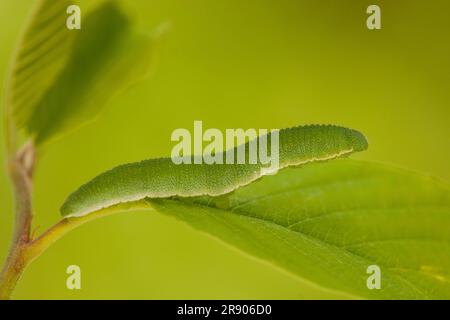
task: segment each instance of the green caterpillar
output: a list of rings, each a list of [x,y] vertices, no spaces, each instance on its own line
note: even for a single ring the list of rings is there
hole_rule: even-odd
[[[69,196],[61,208],[61,214],[66,217],[79,217],[101,209],[121,203],[141,200],[145,198],[164,198],[176,196],[183,197],[206,196],[217,196],[226,194],[240,187],[248,184],[264,176],[264,165],[260,164],[174,164],[171,158],[159,158],[119,166],[101,174],[82,186]],[[329,160],[367,149],[368,145],[367,141],[363,134],[355,130],[337,126],[327,125],[309,125],[279,130],[279,169],[294,166],[298,166],[312,162]],[[272,137],[268,134],[268,140]]]

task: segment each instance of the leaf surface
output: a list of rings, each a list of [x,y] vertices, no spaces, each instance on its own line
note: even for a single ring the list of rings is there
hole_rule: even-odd
[[[23,127],[27,125],[37,104],[41,102],[43,97],[55,81],[58,75],[68,61],[75,37],[75,32],[68,32],[66,25],[66,9],[70,4],[69,0],[56,1],[52,0],[38,0],[27,24],[13,58],[7,94],[8,101],[7,105],[11,110],[14,119],[19,127]]]
[[[134,32],[129,20],[121,11],[113,1],[106,1],[85,16],[83,10],[81,30],[68,30],[66,25],[68,1],[44,0],[40,1],[21,42],[13,65],[8,92],[8,106],[18,127],[24,127],[29,134],[34,137],[36,143],[39,144],[67,130],[73,129],[95,116],[114,94],[129,86],[147,74],[152,60],[152,36]]]
[[[314,164],[301,168],[290,168],[274,176],[270,176],[240,189],[229,195],[226,204],[219,198],[203,197],[192,199],[147,199],[156,210],[174,217],[243,251],[282,268],[294,275],[324,287],[347,293],[357,297],[385,299],[450,299],[450,190],[448,186],[431,178],[377,164],[347,160],[337,160],[332,162]],[[375,264],[381,268],[381,290],[368,290],[366,283],[368,278],[367,267]]]

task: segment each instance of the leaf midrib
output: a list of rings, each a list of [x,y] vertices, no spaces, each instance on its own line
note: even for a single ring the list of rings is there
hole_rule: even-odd
[[[327,179],[320,181],[316,183],[306,185],[300,184],[295,185],[288,188],[283,189],[276,192],[269,193],[256,197],[247,200],[242,202],[235,206],[230,209],[232,211],[253,203],[256,201],[269,198],[274,197],[285,194],[314,189],[321,187],[328,186],[332,186],[335,184],[341,183],[334,178],[332,179]],[[374,178],[378,178],[374,175],[367,175],[363,177],[358,176],[352,177],[352,181],[356,181],[360,182],[364,181],[368,181]]]
[[[401,205],[392,206],[388,207],[365,206],[357,207],[349,209],[341,210],[332,210],[324,213],[309,217],[306,217],[294,223],[288,225],[285,227],[291,229],[294,227],[302,224],[308,222],[324,218],[328,218],[334,215],[341,214],[353,214],[357,213],[362,210],[371,210],[376,211],[387,210],[391,211],[396,210],[410,208],[410,205],[401,204]],[[426,204],[416,205],[413,207],[422,209],[427,208],[447,208],[450,212],[450,207],[446,205],[441,205],[432,203]]]

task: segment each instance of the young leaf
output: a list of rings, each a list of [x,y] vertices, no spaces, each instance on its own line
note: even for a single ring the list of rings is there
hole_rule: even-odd
[[[172,216],[249,254],[280,267],[305,280],[358,297],[384,299],[450,299],[450,187],[431,178],[376,164],[346,160],[338,160],[333,162],[310,165],[302,169],[290,168],[276,175],[239,189],[229,196],[228,206],[218,205],[215,198],[201,197],[194,199],[147,199],[156,210]],[[380,289],[368,289],[367,284],[369,276],[367,268],[376,264],[381,270]]]
[[[25,127],[28,133],[33,136],[37,144],[93,118],[113,95],[147,74],[150,64],[152,42],[150,36],[135,33],[132,29],[130,22],[112,1],[107,1],[83,18],[81,30],[67,30],[65,23],[67,18],[66,9],[69,1],[44,0],[34,16],[18,51],[12,73],[8,95],[8,103],[18,127]]]
[[[67,63],[76,33],[68,31],[65,25],[67,16],[66,9],[70,4],[70,0],[38,0],[24,32],[15,54],[7,89],[7,106],[13,117],[19,127],[27,126],[37,105],[50,87],[54,84],[56,78]]]
[[[174,196],[189,197],[204,195],[216,196],[229,193],[260,178],[264,175],[262,164],[218,164],[211,165],[205,164],[174,164],[171,158],[161,158],[119,166],[98,176],[71,194],[61,208],[61,215],[68,217],[82,216],[103,208],[109,207],[119,203],[135,201],[148,197],[153,198],[165,198]],[[316,125],[279,130],[279,169],[291,166],[298,166],[311,162],[328,160],[339,157],[346,156],[354,152],[365,150],[368,146],[365,138],[360,132],[342,127]],[[250,141],[244,147],[248,154]],[[271,135],[268,135],[268,147],[271,146],[270,139]]]

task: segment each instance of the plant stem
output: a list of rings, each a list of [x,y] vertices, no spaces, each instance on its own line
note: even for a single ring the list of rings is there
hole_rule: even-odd
[[[28,263],[26,256],[26,246],[10,246],[12,247],[6,261],[1,274],[0,279],[0,300],[5,300],[10,299],[13,292],[22,274],[24,269]]]
[[[31,143],[26,145],[16,156],[9,158],[7,167],[13,186],[15,201],[15,219],[13,235],[8,256],[3,269],[0,274],[0,299],[7,299],[9,298],[27,263],[26,255],[27,249],[27,245],[30,240],[30,233],[32,217],[32,183],[31,183],[34,166],[35,153],[34,152],[34,147]]]
[[[35,149],[33,143],[28,143],[14,156],[9,156],[7,168],[10,178],[12,182],[15,201],[15,219],[13,235],[8,255],[0,275],[0,300],[10,299],[13,292],[26,266],[39,256],[52,244],[71,230],[87,222],[119,212],[140,209],[147,209],[151,206],[144,200],[129,203],[125,203],[102,209],[82,217],[72,218],[65,218],[43,233],[41,236],[34,240],[31,237],[31,226],[33,214],[32,209],[32,180],[35,163]]]
[[[13,241],[11,249],[0,278],[0,300],[5,299],[9,299],[25,267],[44,252],[52,244],[72,230],[88,222],[113,214],[132,210],[147,209],[152,207],[144,200],[133,202],[120,204],[99,210],[82,217],[66,218],[57,223],[51,227],[35,240],[28,238],[26,242],[15,245]]]
[[[117,213],[124,212],[132,210],[151,209],[151,205],[144,200],[127,203],[123,203],[106,208],[93,212],[81,217],[66,218],[51,227],[40,236],[29,243],[28,248],[30,255],[30,259],[32,260],[39,256],[43,252],[51,245],[66,234],[72,230],[88,222],[104,217]]]

